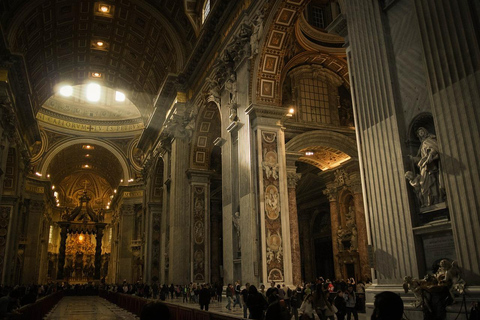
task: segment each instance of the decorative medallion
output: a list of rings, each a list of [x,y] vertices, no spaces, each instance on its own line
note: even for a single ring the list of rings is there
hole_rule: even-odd
[[[279,195],[277,187],[273,185],[269,185],[265,190],[265,208],[267,216],[270,220],[276,220],[279,216],[280,211],[279,204]]]

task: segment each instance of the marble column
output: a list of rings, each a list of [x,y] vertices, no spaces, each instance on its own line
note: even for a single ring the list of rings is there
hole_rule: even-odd
[[[311,221],[310,216],[303,217],[299,222],[302,232],[303,236],[301,240],[302,240],[302,246],[301,251],[303,256],[304,272],[304,281],[313,281],[316,277],[313,265],[314,261],[312,258],[314,255],[314,249],[313,245],[311,241],[312,237],[311,230]]]
[[[341,225],[339,225],[339,217],[340,213],[338,203],[338,193],[337,188],[327,186],[327,189],[324,190],[323,193],[328,196],[330,205],[331,230],[332,236],[332,248],[334,260],[334,271],[336,279],[343,279],[342,272],[340,267],[339,258],[339,252],[344,249],[339,247],[338,234],[338,230]]]
[[[352,86],[352,96],[356,130],[358,134],[357,142],[365,179],[366,198],[368,205],[368,221],[370,225],[372,243],[377,261],[375,267],[376,283],[402,283],[405,275],[419,276],[418,267],[416,248],[411,216],[405,212],[410,212],[410,205],[407,187],[403,175],[405,168],[402,143],[405,139],[401,128],[404,114],[399,105],[394,76],[395,64],[387,42],[390,37],[388,30],[384,25],[385,17],[379,1],[350,0],[344,2],[345,14],[348,27],[348,42],[347,55]]]
[[[478,199],[478,190],[480,190],[480,108],[480,80],[479,15],[479,1],[458,0],[454,1],[444,0],[416,0],[414,4],[419,25],[428,76],[427,83],[430,92],[432,110],[439,147],[439,152],[455,244],[455,248],[458,262],[463,271],[465,279],[469,285],[480,285],[480,245],[474,245],[480,243],[480,203]]]
[[[94,279],[99,281],[100,277],[101,268],[102,256],[102,246],[103,230],[104,226],[97,226],[96,242],[95,259],[95,264]]]
[[[63,280],[64,278],[65,253],[66,249],[67,229],[67,225],[63,224],[64,223],[59,223],[61,229],[60,234],[60,242],[58,259],[57,276],[57,280]]]
[[[192,265],[191,244],[193,240],[192,235],[190,231],[192,227],[191,222],[191,215],[190,188],[188,180],[185,175],[189,165],[190,153],[189,142],[180,138],[175,138],[172,143],[171,148],[171,180],[169,198],[169,212],[170,228],[169,237],[168,260],[169,264],[168,275],[168,283],[187,283],[191,281],[191,269]]]
[[[289,212],[290,232],[290,236],[292,255],[292,273],[293,285],[298,285],[302,283],[301,272],[301,256],[300,247],[298,217],[296,197],[296,186],[298,181],[301,177],[301,174],[296,174],[296,167],[287,170],[288,196]]]

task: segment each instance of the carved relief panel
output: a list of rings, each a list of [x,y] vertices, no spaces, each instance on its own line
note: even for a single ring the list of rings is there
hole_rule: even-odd
[[[277,136],[275,132],[269,132],[263,131],[261,145],[263,155],[262,170],[262,174],[264,190],[264,215],[265,227],[264,231],[266,239],[266,253],[265,251],[266,261],[267,277],[268,281],[284,281],[284,245],[281,222],[282,217],[279,186],[278,165],[277,140]]]

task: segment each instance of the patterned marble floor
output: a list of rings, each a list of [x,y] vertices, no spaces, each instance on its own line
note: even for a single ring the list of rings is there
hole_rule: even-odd
[[[131,313],[113,304],[102,298],[96,296],[76,297],[67,296],[62,299],[45,318],[53,320],[65,319],[72,320],[112,320],[116,319],[133,320],[138,320],[139,318]],[[212,302],[209,306],[209,311],[219,313],[229,314],[239,319],[243,319],[243,309],[238,306],[229,311],[225,308],[226,304],[226,299],[221,302]],[[200,309],[199,304],[189,303],[183,303],[181,299],[167,299],[165,302]],[[365,320],[367,315],[359,313],[359,320]]]
[[[111,303],[104,299],[97,296],[90,296],[78,297],[68,296],[61,299],[60,301],[44,319],[60,320],[58,319],[67,320],[115,320],[119,319],[132,320],[138,320],[139,318],[125,310]]]

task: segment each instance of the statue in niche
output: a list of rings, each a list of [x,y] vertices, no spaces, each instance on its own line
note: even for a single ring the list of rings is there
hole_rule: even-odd
[[[345,232],[341,226],[339,226],[337,233],[337,237],[338,249],[339,251],[343,251],[344,250],[343,241],[345,234]]]
[[[412,171],[408,171],[405,173],[405,177],[409,182],[409,183],[414,189],[415,194],[418,200],[421,207],[425,206],[424,205],[424,201],[421,182],[421,177],[419,174],[415,175]]]
[[[229,100],[228,105],[230,113],[229,116],[230,121],[237,121],[237,85],[236,76],[235,72],[231,72],[228,78],[225,83],[225,88],[229,93]]]
[[[240,230],[240,215],[239,211],[238,211],[234,213],[232,219],[235,231],[236,231],[237,239],[237,251],[240,252],[241,250]]]
[[[220,86],[217,80],[213,77],[207,77],[206,80],[208,88],[208,92],[207,94],[212,96],[215,101],[215,102],[220,103]]]
[[[263,25],[264,15],[262,11],[258,11],[257,14],[255,21],[253,23],[252,30],[252,34],[250,38],[251,53],[252,57],[258,54],[259,42],[263,34]]]
[[[351,240],[350,238],[351,244],[351,250],[357,250],[358,248],[358,233],[356,227],[353,227],[352,229]]]
[[[355,207],[353,206],[349,206],[348,211],[345,215],[346,219],[346,226],[349,228],[351,228],[355,226]]]
[[[436,136],[428,132],[428,130],[423,127],[419,127],[416,132],[417,135],[421,143],[420,147],[416,156],[409,156],[414,161],[415,161],[420,171],[420,177],[418,183],[420,184],[420,188],[423,200],[423,204],[422,207],[427,207],[444,201],[444,194],[443,187],[441,182],[440,167],[439,150]]]

